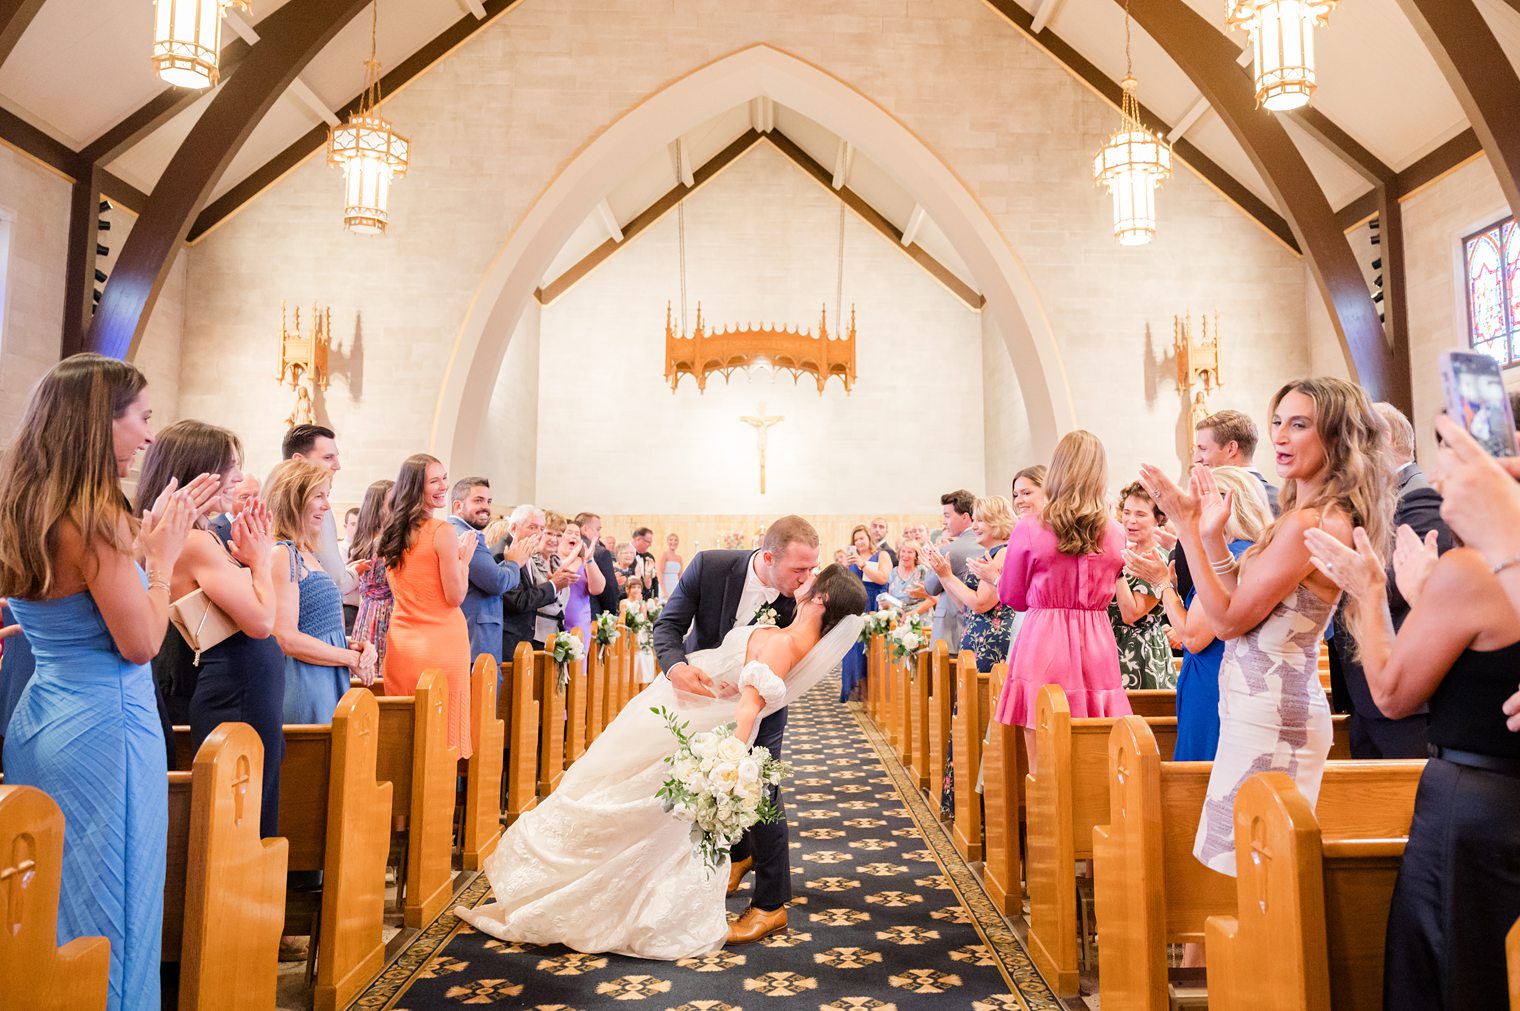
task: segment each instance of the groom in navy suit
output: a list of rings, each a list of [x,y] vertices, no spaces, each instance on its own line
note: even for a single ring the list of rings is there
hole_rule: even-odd
[[[782,517],[768,528],[761,549],[754,551],[713,550],[698,552],[687,567],[653,628],[654,648],[662,669],[677,691],[713,697],[713,682],[707,673],[687,663],[687,653],[716,648],[734,627],[760,623],[787,626],[795,613],[795,595],[810,581],[819,556],[819,536],[808,520],[793,515]],[[783,817],[771,825],[756,825],[731,851],[730,895],[736,891],[745,874],[753,868],[756,878],[751,907],[731,925],[727,943],[745,943],[759,940],[787,927],[786,904],[791,897],[788,831]],[[787,715],[785,707],[760,722],[755,744],[766,747],[774,757],[780,758]],[[773,800],[781,806],[779,789]]]

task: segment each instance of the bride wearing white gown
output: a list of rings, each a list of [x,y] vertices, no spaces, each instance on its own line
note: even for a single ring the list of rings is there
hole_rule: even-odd
[[[656,793],[670,772],[665,760],[677,743],[654,708],[674,709],[694,734],[737,720],[736,736],[752,743],[760,719],[796,700],[836,667],[859,635],[866,598],[859,579],[835,564],[823,570],[808,591],[798,596],[795,618],[787,627],[735,626],[718,648],[691,654],[689,661],[729,688],[726,698],[713,699],[678,693],[663,676],[635,697],[566,773],[555,792],[511,826],[484,865],[495,901],[474,909],[456,908],[457,915],[472,927],[502,940],[540,944],[561,944],[581,952],[610,952],[652,959],[673,960],[717,951],[726,940],[725,893],[729,875],[727,860],[712,870],[692,851],[690,824],[664,811]]]

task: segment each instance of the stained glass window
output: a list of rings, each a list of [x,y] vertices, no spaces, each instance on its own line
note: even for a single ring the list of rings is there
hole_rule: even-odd
[[[1463,244],[1465,266],[1470,345],[1474,350],[1490,355],[1503,366],[1520,363],[1520,334],[1516,331],[1520,318],[1520,230],[1512,217],[1466,238]]]

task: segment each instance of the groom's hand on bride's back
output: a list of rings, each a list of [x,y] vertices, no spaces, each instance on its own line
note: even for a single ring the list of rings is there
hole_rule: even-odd
[[[685,662],[674,665],[666,674],[676,691],[707,697],[716,698],[712,680],[703,670]]]

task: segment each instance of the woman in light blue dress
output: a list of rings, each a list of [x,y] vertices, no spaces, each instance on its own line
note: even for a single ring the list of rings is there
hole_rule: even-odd
[[[149,663],[164,639],[169,603],[169,578],[200,504],[216,492],[217,479],[202,474],[185,489],[169,486],[136,527],[119,486],[138,452],[151,441],[144,377],[133,365],[87,353],[58,363],[32,390],[18,433],[0,460],[0,586],[35,653],[35,672],[20,697],[4,738],[6,783],[45,790],[60,807],[65,823],[57,938],[60,945],[78,937],[105,936],[110,943],[109,1011],[159,1011],[160,964],[167,825],[165,746]],[[146,574],[135,562],[134,553],[146,559]]]
[[[283,716],[286,724],[329,724],[340,699],[349,687],[351,674],[367,685],[375,679],[377,654],[372,642],[351,642],[345,633],[341,592],[314,554],[327,511],[332,472],[317,464],[298,459],[283,461],[272,470],[265,492],[276,542],[272,557],[276,601],[275,636],[285,656],[285,690]]]

